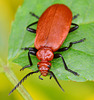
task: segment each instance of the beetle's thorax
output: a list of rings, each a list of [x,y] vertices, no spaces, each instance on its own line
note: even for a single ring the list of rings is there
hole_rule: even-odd
[[[46,76],[47,75],[49,70],[51,66],[51,63],[48,61],[51,61],[53,59],[54,55],[51,49],[46,47],[42,47],[44,48],[39,49],[37,53],[36,54],[37,58],[42,61],[38,62],[37,66],[38,64],[38,67],[39,71],[40,69],[41,75]]]
[[[51,49],[52,48],[44,47],[40,49],[39,49],[37,53],[36,54],[37,58],[42,61],[51,61],[53,59],[54,55]]]

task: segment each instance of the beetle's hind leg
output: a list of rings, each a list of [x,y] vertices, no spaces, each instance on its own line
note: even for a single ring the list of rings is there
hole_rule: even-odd
[[[74,31],[80,27],[77,25],[78,24],[72,23],[70,24],[75,26],[73,27],[69,30],[69,33]],[[72,20],[73,20],[79,16],[79,14],[78,14],[74,16],[73,16]]]
[[[29,25],[28,25],[26,29],[27,29],[27,31],[34,33],[36,33],[36,30],[32,28],[29,28],[32,26],[38,23],[38,21],[37,21],[33,23]]]
[[[32,26],[38,23],[38,21],[37,21],[33,23],[29,25],[28,25],[26,29],[27,29],[27,31],[34,33],[36,33],[36,30],[32,28],[29,28]],[[30,14],[38,19],[40,18],[35,14],[31,12],[30,13]]]
[[[30,13],[30,14],[38,19],[40,18],[35,14],[31,12]]]
[[[78,29],[79,27],[77,24],[73,23],[70,24],[75,26],[71,28],[70,27],[69,33],[74,31]]]
[[[75,15],[74,15],[72,19],[73,20],[79,16],[79,14]]]

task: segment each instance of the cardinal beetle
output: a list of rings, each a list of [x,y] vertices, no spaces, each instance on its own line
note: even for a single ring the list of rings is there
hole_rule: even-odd
[[[61,44],[62,45],[68,34],[69,33],[75,31],[80,26],[76,25],[78,24],[72,23],[72,19],[74,19],[79,15],[72,17],[72,13],[71,11],[66,5],[62,4],[54,4],[46,9],[46,11],[42,14],[40,18],[38,16],[31,12],[30,12],[32,15],[33,16],[40,20],[38,21],[37,21],[27,26],[27,31],[34,33],[36,33],[36,36],[34,44],[35,47],[31,47],[21,48],[24,50],[29,50],[28,55],[29,62],[30,64],[26,66],[19,70],[24,70],[24,69],[29,67],[32,66],[32,62],[30,56],[30,54],[34,55],[41,61],[37,63],[38,70],[33,72],[28,73],[13,89],[9,94],[10,95],[25,79],[29,76],[35,73],[41,72],[41,75],[40,75],[39,74],[39,79],[44,80],[40,77],[42,75],[45,76],[50,75],[50,80],[53,77],[56,81],[60,88],[64,91],[60,84],[59,83],[56,77],[52,71],[50,71],[51,66],[51,62],[48,62],[55,58],[57,58],[61,57],[62,61],[64,64],[65,69],[70,72],[74,74],[75,75],[79,75],[78,73],[68,68],[64,59],[62,55],[58,53],[54,54],[55,51],[58,52],[66,51],[67,50],[74,44],[82,42],[86,39],[84,38],[78,41],[72,42],[71,41],[68,47],[60,48]],[[37,29],[37,30],[30,28],[32,25],[37,24],[38,22]],[[71,25],[75,25],[74,26],[70,28]]]

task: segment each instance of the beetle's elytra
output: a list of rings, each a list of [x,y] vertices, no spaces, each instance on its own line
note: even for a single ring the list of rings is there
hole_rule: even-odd
[[[38,19],[40,19],[39,20],[27,26],[27,29],[29,32],[36,33],[36,35],[34,45],[36,47],[29,47],[23,48],[21,49],[28,50],[28,57],[30,64],[22,68],[21,70],[23,70],[28,67],[32,66],[32,62],[30,56],[30,54],[35,55],[40,61],[37,65],[38,69],[37,71],[31,72],[26,75],[13,89],[9,94],[10,95],[26,78],[34,73],[38,73],[40,70],[41,75],[40,75],[39,75],[39,79],[43,80],[40,76],[42,75],[45,76],[50,75],[50,80],[53,77],[56,81],[60,88],[64,91],[60,84],[59,83],[56,77],[52,71],[50,71],[51,66],[51,62],[49,62],[53,59],[61,57],[62,61],[64,64],[65,69],[70,72],[74,74],[75,75],[80,75],[77,72],[73,71],[67,67],[67,65],[63,57],[60,53],[54,54],[55,51],[60,52],[68,50],[73,44],[79,43],[84,41],[86,39],[84,38],[78,41],[72,42],[71,41],[68,47],[60,48],[61,44],[62,45],[68,34],[69,33],[75,31],[77,28],[78,30],[78,25],[74,23],[72,23],[72,20],[76,18],[79,15],[72,17],[72,13],[71,11],[66,5],[62,4],[55,4],[47,8],[44,12],[40,17],[40,18],[36,15],[34,13],[30,12],[30,14]],[[35,24],[37,24],[37,28],[36,30],[30,27]],[[74,26],[70,28],[71,25],[73,25]]]

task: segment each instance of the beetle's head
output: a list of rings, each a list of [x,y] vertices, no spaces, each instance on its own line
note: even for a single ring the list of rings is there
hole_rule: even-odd
[[[46,76],[48,75],[48,72],[51,67],[51,63],[50,62],[46,62],[42,61],[40,62],[38,62],[37,66],[39,70],[41,73],[41,75]]]

